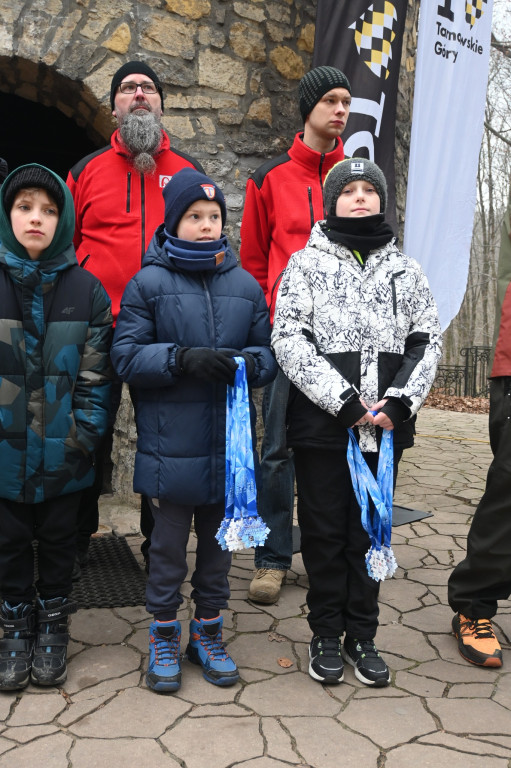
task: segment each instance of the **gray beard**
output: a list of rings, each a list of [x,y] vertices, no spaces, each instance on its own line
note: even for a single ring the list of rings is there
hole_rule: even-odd
[[[159,120],[152,112],[140,115],[129,114],[124,117],[119,127],[119,131],[123,142],[130,152],[133,158],[133,164],[136,170],[141,173],[153,173],[156,167],[153,157],[161,142],[162,134],[162,128]]]

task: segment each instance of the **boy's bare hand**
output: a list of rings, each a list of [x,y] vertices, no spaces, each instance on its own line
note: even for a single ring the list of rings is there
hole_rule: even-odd
[[[373,416],[373,421],[372,423],[384,429],[390,430],[394,430],[394,425],[390,418],[385,414],[381,412],[381,408],[387,403],[387,398],[384,398],[371,407],[371,411],[378,411],[377,415]]]

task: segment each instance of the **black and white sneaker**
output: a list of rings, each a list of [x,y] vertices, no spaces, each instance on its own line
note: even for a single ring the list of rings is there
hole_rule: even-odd
[[[341,653],[341,643],[339,637],[322,637],[314,635],[309,647],[309,675],[314,679],[324,684],[329,685],[337,684],[343,681],[344,671]]]
[[[390,681],[390,672],[388,667],[376,648],[373,640],[359,640],[347,637],[346,636],[342,650],[342,655],[345,661],[354,667],[355,675],[362,683],[377,687],[383,687],[388,685]]]

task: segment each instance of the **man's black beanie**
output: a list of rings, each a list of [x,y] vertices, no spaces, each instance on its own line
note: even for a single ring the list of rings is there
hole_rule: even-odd
[[[117,89],[126,76],[133,74],[140,74],[145,75],[155,83],[161,100],[161,106],[162,112],[164,107],[164,100],[162,88],[157,75],[150,66],[141,61],[132,61],[126,63],[120,67],[114,75],[112,79],[110,95],[111,109],[114,110],[115,106],[114,102]]]

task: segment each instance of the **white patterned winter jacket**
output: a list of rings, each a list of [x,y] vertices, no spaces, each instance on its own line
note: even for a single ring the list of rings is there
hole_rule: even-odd
[[[340,408],[357,394],[371,407],[383,397],[398,398],[409,410],[410,418],[417,413],[431,387],[441,352],[442,339],[437,309],[425,275],[416,261],[399,252],[393,241],[370,253],[363,268],[348,248],[333,242],[323,233],[322,222],[316,222],[305,248],[292,255],[282,278],[276,304],[272,343],[278,362],[287,376],[304,395],[324,412],[324,417],[334,424]],[[364,451],[377,451],[376,428],[372,425],[365,425],[359,429],[360,448]]]

